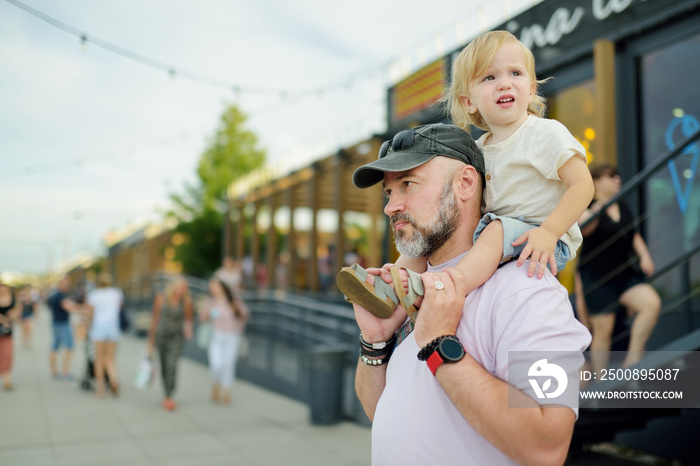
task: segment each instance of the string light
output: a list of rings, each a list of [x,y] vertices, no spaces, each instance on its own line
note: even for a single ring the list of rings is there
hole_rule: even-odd
[[[349,78],[315,88],[294,92],[284,89],[280,89],[239,85],[184,69],[177,68],[107,41],[94,37],[21,2],[17,0],[5,0],[13,5],[38,18],[79,38],[83,49],[87,50],[87,44],[91,43],[99,47],[140,63],[165,72],[172,78],[179,77],[209,85],[233,90],[237,94],[251,94],[275,96],[285,101],[293,97],[320,96],[334,90],[350,89],[356,80],[364,78],[371,79],[377,73],[381,76],[388,75],[392,83],[410,74],[412,62],[406,55],[396,60],[389,60],[357,73]],[[444,55],[445,47],[441,33],[437,32],[433,37],[433,41],[436,58],[440,58]],[[466,42],[464,30],[464,21],[457,23],[455,34],[456,38],[456,46],[460,46]],[[486,15],[483,5],[479,5],[477,8],[479,32],[486,30]],[[424,55],[424,49],[422,45],[415,64],[421,66],[430,59]],[[502,13],[504,17],[510,17],[510,1],[504,0]],[[394,70],[397,60],[399,63],[399,70]],[[531,0],[534,5],[542,0]]]
[[[316,88],[294,92],[284,89],[280,89],[238,85],[181,68],[177,68],[104,40],[94,37],[27,5],[17,0],[5,0],[32,15],[79,38],[82,46],[85,50],[88,42],[104,49],[140,63],[165,72],[172,78],[176,76],[217,87],[232,89],[238,94],[246,93],[251,94],[275,96],[285,101],[293,97],[299,97],[323,94],[334,89],[343,89],[348,88],[349,79]],[[379,69],[388,65],[380,64]]]

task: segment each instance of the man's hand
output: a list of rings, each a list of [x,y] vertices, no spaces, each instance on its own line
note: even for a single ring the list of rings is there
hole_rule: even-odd
[[[448,268],[438,273],[422,273],[423,284],[425,289],[425,295],[415,326],[415,339],[418,346],[422,348],[436,338],[445,335],[455,335],[462,316],[467,287],[466,280],[460,271],[455,268]],[[437,289],[435,285],[439,281],[443,283],[443,289]]]
[[[557,268],[554,252],[558,238],[552,233],[541,227],[537,227],[524,232],[518,239],[511,244],[514,246],[519,246],[527,242],[517,261],[517,266],[521,267],[528,258],[530,258],[530,264],[528,270],[528,276],[533,277],[538,265],[537,278],[540,279],[544,276],[546,266],[549,262],[552,274],[556,276]]]
[[[408,316],[402,306],[397,306],[394,310],[391,317],[387,319],[382,319],[377,317],[367,310],[357,304],[353,304],[356,320],[364,339],[369,343],[376,343],[388,341],[400,327]],[[387,283],[392,284],[391,274],[388,271],[393,264],[387,264],[382,268],[367,268],[368,275],[373,275],[374,280],[381,280],[388,277]]]

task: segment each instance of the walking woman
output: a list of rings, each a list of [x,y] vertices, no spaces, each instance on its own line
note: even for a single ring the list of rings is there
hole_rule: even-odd
[[[38,302],[32,295],[32,290],[30,286],[27,286],[20,290],[19,297],[22,306],[21,317],[21,334],[22,346],[26,349],[31,349],[32,347],[34,321],[38,314]]]
[[[208,347],[208,355],[212,385],[212,401],[217,402],[230,403],[230,393],[235,374],[235,366],[244,328],[249,316],[249,310],[243,301],[221,280],[213,277],[209,282],[210,297],[202,310],[200,317],[201,321],[211,320],[213,329],[212,337]]]
[[[3,387],[5,391],[11,391],[14,387],[11,380],[11,373],[13,357],[12,321],[18,319],[21,313],[21,303],[15,297],[10,287],[6,284],[0,283],[0,375],[2,378]]]
[[[118,396],[118,377],[115,359],[117,345],[121,335],[119,323],[119,313],[124,301],[124,296],[120,289],[112,286],[112,277],[107,273],[101,273],[97,281],[97,289],[90,291],[86,298],[88,313],[88,319],[89,337],[95,348],[95,356],[94,365],[97,388],[96,392],[98,397],[103,397],[105,393],[105,373],[107,374],[112,394]]]
[[[164,293],[158,293],[155,298],[151,323],[148,336],[148,342],[149,354],[153,355],[153,351],[156,347],[159,353],[161,373],[165,394],[163,402],[163,408],[169,411],[175,410],[177,406],[172,397],[176,384],[177,364],[184,347],[185,339],[192,340],[193,328],[193,314],[192,303],[188,285],[184,277],[177,277],[167,285]]]

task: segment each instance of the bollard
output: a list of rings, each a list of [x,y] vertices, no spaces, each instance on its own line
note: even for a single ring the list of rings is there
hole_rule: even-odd
[[[343,375],[346,352],[342,349],[325,346],[318,346],[310,348],[307,353],[309,370],[308,397],[311,413],[311,423],[315,425],[328,425],[337,423],[342,420],[342,397]]]

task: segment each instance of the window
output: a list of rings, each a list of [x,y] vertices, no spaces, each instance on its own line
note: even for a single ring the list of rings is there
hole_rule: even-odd
[[[642,55],[639,60],[641,129],[641,159],[643,166],[647,166],[672,149],[682,140],[700,129],[700,88],[697,84],[697,77],[700,72],[700,61],[688,57],[700,57],[700,34]],[[700,246],[700,142],[695,142],[649,180],[645,187],[646,211],[646,239],[658,270]],[[671,273],[654,283],[664,297],[677,297],[689,291],[680,289],[682,283],[677,274]],[[700,287],[700,257],[696,256],[692,263],[691,283]]]

